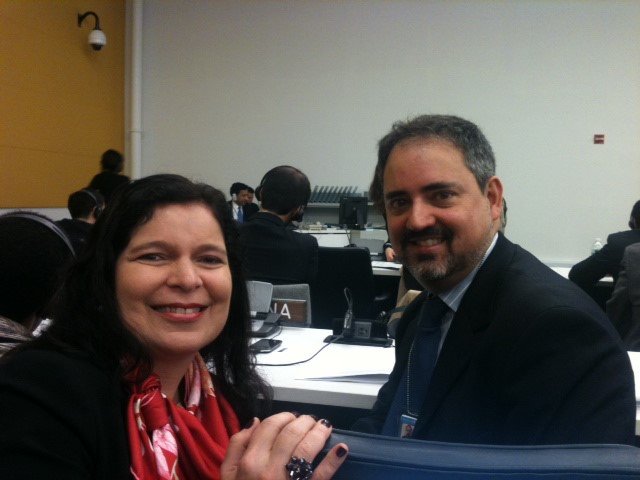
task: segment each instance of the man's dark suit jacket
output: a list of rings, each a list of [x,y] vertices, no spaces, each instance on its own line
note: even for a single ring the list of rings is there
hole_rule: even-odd
[[[640,243],[630,245],[625,249],[622,262],[622,267],[611,298],[606,305],[606,313],[616,328],[622,339],[626,349],[632,351],[640,351]]]
[[[254,203],[250,203],[243,206],[243,213],[245,222],[251,219],[253,215],[257,213],[259,210],[259,206]]]
[[[640,229],[635,229],[614,233],[608,236],[606,244],[597,252],[572,267],[569,274],[570,279],[588,293],[591,293],[593,288],[601,278],[607,275],[612,275],[615,283],[619,274],[622,258],[626,247],[634,243],[640,242]]]
[[[276,284],[310,283],[316,277],[318,265],[318,244],[316,238],[310,235],[298,233],[292,230],[278,216],[265,212],[257,212],[250,221],[240,225],[240,242],[243,249],[243,262],[247,279],[264,281]]]
[[[633,374],[628,356],[610,322],[596,304],[576,286],[556,274],[530,254],[500,235],[493,250],[479,270],[464,296],[446,337],[423,405],[414,430],[414,438],[462,443],[499,444],[633,443],[635,427],[635,399]],[[406,310],[398,327],[396,339],[396,363],[388,381],[381,389],[370,416],[356,422],[352,429],[373,433],[380,433],[400,379],[405,369],[417,322],[417,314],[426,295],[422,294]]]

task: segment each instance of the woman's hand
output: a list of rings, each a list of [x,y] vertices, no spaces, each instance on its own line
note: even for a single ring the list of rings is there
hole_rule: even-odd
[[[232,436],[226,457],[221,467],[221,475],[224,480],[246,480],[255,478],[281,480],[290,478],[286,466],[294,456],[311,462],[322,449],[330,435],[332,428],[327,420],[317,420],[307,415],[297,416],[291,413],[285,412],[270,416],[261,422],[256,418],[250,427],[239,432]],[[329,480],[344,461],[348,450],[346,444],[338,444],[328,452],[326,456],[315,469],[311,478],[315,480]]]

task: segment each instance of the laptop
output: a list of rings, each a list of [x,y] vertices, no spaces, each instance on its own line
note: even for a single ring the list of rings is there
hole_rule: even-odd
[[[281,315],[277,313],[270,312],[271,300],[274,286],[270,283],[257,281],[247,281],[247,286],[251,316],[251,336],[256,337],[266,337],[276,332]]]

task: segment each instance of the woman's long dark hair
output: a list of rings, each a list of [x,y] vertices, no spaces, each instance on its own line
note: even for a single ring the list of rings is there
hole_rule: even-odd
[[[173,204],[199,203],[207,207],[219,223],[224,236],[233,285],[228,318],[225,326],[217,338],[201,350],[204,361],[214,367],[216,384],[234,407],[241,420],[245,421],[261,413],[259,397],[270,399],[269,390],[257,374],[248,347],[250,320],[247,292],[240,261],[237,229],[223,194],[209,185],[193,182],[179,175],[159,174],[132,181],[118,191],[94,226],[85,249],[70,270],[54,302],[55,322],[35,344],[70,351],[85,352],[118,375],[129,373],[122,368],[123,358],[130,359],[127,370],[139,368],[144,372],[150,372],[153,363],[143,345],[125,328],[118,307],[115,291],[115,269],[117,260],[128,244],[135,229],[149,221],[158,207]]]

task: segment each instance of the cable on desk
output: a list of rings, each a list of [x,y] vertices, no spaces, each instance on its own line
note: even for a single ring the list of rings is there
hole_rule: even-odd
[[[342,338],[342,335],[340,335],[328,342],[324,345],[316,352],[310,357],[304,360],[288,363],[271,364],[267,363],[256,363],[257,366],[268,366],[272,367],[283,366],[291,366],[308,362],[317,356],[321,351],[331,344],[336,342],[337,340]]]

